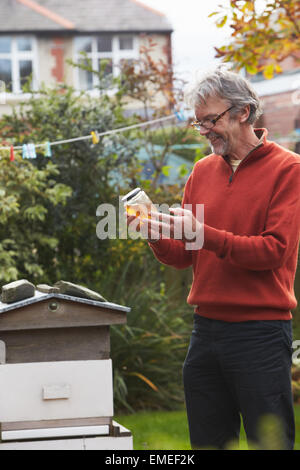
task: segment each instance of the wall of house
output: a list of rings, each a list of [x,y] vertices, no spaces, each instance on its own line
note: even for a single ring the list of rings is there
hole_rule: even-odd
[[[39,38],[38,43],[39,84],[45,83],[48,86],[53,86],[61,82],[65,82],[73,86],[73,75],[71,70],[71,66],[66,63],[66,59],[73,57],[73,42],[72,38],[65,38],[57,36],[59,37],[55,37]]]
[[[39,85],[44,84],[49,87],[55,86],[58,83],[63,82],[71,86],[76,87],[76,72],[74,68],[67,63],[67,59],[73,59],[73,38],[63,37],[48,37],[44,36],[37,39],[37,62],[38,66],[37,81]],[[156,61],[160,59],[167,63],[171,63],[171,42],[169,34],[154,34],[150,36],[156,45],[151,52],[152,59]],[[5,103],[0,104],[0,115],[7,114],[11,112],[13,106],[17,104],[21,99],[24,100],[24,95],[16,96],[7,94]],[[139,46],[147,46],[149,37],[148,35],[140,35],[139,40]],[[162,96],[157,95],[156,100],[157,106],[163,106],[165,103]],[[133,101],[128,103],[128,109],[137,109],[137,103]]]
[[[171,67],[172,65],[171,38],[171,36],[166,34],[165,35],[159,34],[153,34],[149,35],[141,35],[139,39],[139,45],[141,49],[145,48],[148,49],[149,45],[149,37],[156,47],[150,48],[150,55],[154,62],[158,62],[160,60]],[[166,106],[167,104],[166,98],[164,97],[162,93],[156,93],[153,95],[153,99],[152,103],[154,107],[160,108]],[[138,110],[139,107],[141,107],[141,103],[134,100],[129,100],[126,107],[130,110]],[[149,89],[151,92],[151,84],[149,85]]]
[[[152,49],[151,56],[155,62],[161,59],[165,62],[171,65],[172,59],[170,53],[171,42],[170,41],[170,36],[166,34],[165,35],[159,34],[153,34],[149,35],[140,35],[139,41],[140,43],[140,47],[146,47],[149,43],[149,37],[156,46]]]
[[[287,148],[298,151],[299,143],[296,150],[296,136],[295,129],[300,127],[296,121],[300,121],[300,71],[299,64],[294,57],[288,57],[280,64],[283,70],[282,74],[275,75],[275,77],[269,80],[254,80],[252,84],[262,101],[264,114],[255,125],[258,127],[266,127],[269,132],[269,138],[279,143]]]
[[[283,72],[292,71],[290,70],[295,70],[299,69],[299,63],[300,55],[300,51],[295,51],[293,56],[286,57],[283,61],[280,62],[280,66],[281,66]]]
[[[296,120],[300,120],[300,102],[297,107],[295,100],[297,98],[294,91],[290,91],[277,94],[261,97],[264,111],[263,116],[255,125],[265,127],[269,130],[269,138],[276,141],[282,145],[293,150],[295,146],[295,143],[292,138],[291,134],[295,131],[296,125]]]

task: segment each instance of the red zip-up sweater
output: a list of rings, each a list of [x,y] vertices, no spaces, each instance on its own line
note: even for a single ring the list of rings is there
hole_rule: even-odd
[[[195,312],[206,317],[231,322],[257,320],[291,319],[291,311],[297,304],[294,292],[294,281],[297,263],[300,228],[300,156],[266,139],[267,133],[266,129],[255,129],[257,136],[264,134],[260,144],[243,159],[234,173],[226,157],[212,154],[202,159],[196,163],[186,185],[182,204],[191,204],[195,216],[195,204],[204,204],[204,244],[200,250],[187,250],[181,240],[164,239],[150,245],[157,259],[161,262],[179,269],[193,266],[193,283],[187,299],[188,303],[195,306]]]

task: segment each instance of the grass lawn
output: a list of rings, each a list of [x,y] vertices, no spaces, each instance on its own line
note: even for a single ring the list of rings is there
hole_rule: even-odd
[[[185,411],[175,411],[173,412],[139,412],[132,415],[127,415],[115,416],[115,420],[130,430],[133,435],[134,450],[190,450],[187,420]],[[296,431],[296,437],[295,450],[300,450],[300,405],[295,405]],[[240,449],[248,450],[244,431],[242,427],[240,442]]]

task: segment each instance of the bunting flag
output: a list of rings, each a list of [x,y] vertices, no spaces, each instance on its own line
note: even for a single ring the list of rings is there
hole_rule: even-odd
[[[94,131],[91,132],[92,138],[92,142],[94,145],[99,143],[100,139],[98,133]]]
[[[178,120],[179,121],[181,122],[186,121],[186,118],[183,112],[181,111],[177,111],[174,113]]]
[[[22,157],[23,159],[27,159],[29,158],[27,145],[25,143],[22,147]]]
[[[51,157],[52,155],[51,147],[50,142],[46,142],[45,145],[44,156],[47,157]]]
[[[30,159],[36,158],[36,154],[35,145],[31,143],[27,145],[28,153],[28,158],[32,158]]]
[[[15,160],[14,155],[14,148],[12,145],[10,148],[10,161],[14,161]]]

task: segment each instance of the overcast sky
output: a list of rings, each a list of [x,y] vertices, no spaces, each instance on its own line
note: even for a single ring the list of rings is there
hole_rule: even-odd
[[[166,14],[173,27],[174,31],[172,35],[173,49],[173,58],[175,69],[181,73],[187,81],[192,77],[196,70],[204,71],[213,68],[219,63],[219,60],[214,58],[215,54],[214,46],[220,46],[229,42],[230,33],[230,28],[226,26],[222,28],[217,28],[215,24],[215,17],[208,18],[208,14],[218,10],[218,5],[226,3],[218,0],[140,0],[145,4]]]

